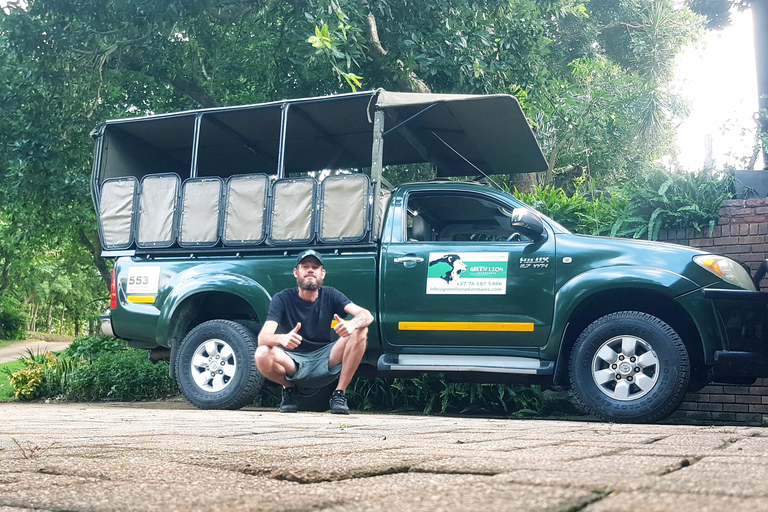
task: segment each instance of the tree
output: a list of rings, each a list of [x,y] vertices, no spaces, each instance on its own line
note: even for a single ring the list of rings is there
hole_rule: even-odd
[[[551,178],[584,169],[604,182],[632,175],[672,147],[674,118],[682,113],[681,103],[667,91],[672,60],[682,44],[696,36],[699,24],[689,10],[671,0],[485,0],[468,3],[463,0],[308,0],[304,2],[265,0],[211,0],[147,2],[143,0],[31,0],[7,4],[0,14],[0,232],[0,270],[12,281],[35,274],[30,255],[72,258],[90,257],[105,288],[110,284],[110,267],[101,259],[94,212],[88,193],[92,146],[88,133],[100,120],[221,105],[240,104],[382,87],[394,90],[475,93],[507,93],[517,95],[538,132],[551,162]],[[58,302],[67,303],[69,294],[60,294]]]

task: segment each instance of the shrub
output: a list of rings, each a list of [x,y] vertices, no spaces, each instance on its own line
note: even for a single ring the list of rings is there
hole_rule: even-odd
[[[26,331],[27,315],[23,312],[21,303],[17,300],[11,297],[2,297],[2,303],[0,309],[0,338],[12,340],[20,340],[26,338]]]
[[[42,394],[43,388],[43,381],[44,375],[42,367],[38,366],[29,366],[11,374],[9,379],[14,389],[14,395],[17,399],[24,400],[30,400],[38,397]]]
[[[395,379],[391,382],[383,379],[357,379],[347,392],[353,405],[364,410],[416,410],[428,414],[460,414],[467,413],[501,415],[507,416],[517,414],[537,414],[543,405],[543,395],[539,386],[509,386],[501,384],[472,384],[446,382],[444,375],[424,374],[417,378],[411,379]]]
[[[683,228],[692,228],[699,232],[705,232],[710,236],[719,219],[718,210],[723,201],[733,196],[734,177],[705,170],[697,173],[670,172],[657,167],[640,174],[637,178],[608,193],[596,193],[589,198],[578,191],[569,197],[563,189],[551,187],[535,187],[531,193],[514,192],[516,197],[576,233],[621,237],[644,238],[656,241],[660,229]]]
[[[719,208],[723,201],[733,197],[734,176],[719,174],[711,170],[705,170],[694,173],[674,173],[661,169],[652,169],[625,185],[622,192],[629,200],[625,213],[616,222],[612,234],[621,236],[624,231],[636,238],[644,236],[651,240],[657,240],[659,229],[682,228],[693,228],[698,232],[705,232],[710,236],[719,219]]]
[[[122,341],[104,336],[95,336],[75,340],[70,347],[58,356],[48,353],[35,355],[30,352],[24,359],[26,367],[9,376],[16,397],[23,400],[62,395],[70,400],[95,400],[99,399],[130,400],[155,399],[178,393],[177,384],[168,377],[168,364],[163,362],[154,364],[147,358],[146,351],[125,348]]]
[[[80,359],[85,359],[91,363],[95,355],[105,352],[118,352],[124,350],[125,346],[122,340],[116,338],[105,336],[92,336],[74,340],[70,345],[63,353],[65,356]]]
[[[154,364],[148,359],[145,351],[141,350],[126,349],[117,352],[103,351],[94,356],[91,363],[80,363],[69,376],[65,392],[66,398],[74,400],[92,400],[101,399],[124,400],[141,400],[162,398],[179,392],[176,383],[168,377],[168,364],[164,362]]]
[[[58,357],[48,352],[41,354],[34,354],[28,350],[28,356],[24,357],[25,368],[9,375],[9,379],[14,389],[14,396],[21,400],[29,400],[40,397],[47,397],[60,395],[64,393],[68,377],[76,366],[76,362],[66,357]]]
[[[577,233],[607,236],[611,231],[613,226],[626,207],[628,200],[619,195],[600,194],[591,199],[577,192],[569,197],[562,188],[535,186],[532,193],[523,193],[515,190],[514,195],[519,199],[562,225],[567,229]]]

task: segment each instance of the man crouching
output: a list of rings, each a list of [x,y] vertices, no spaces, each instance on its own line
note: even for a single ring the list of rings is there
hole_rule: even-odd
[[[280,412],[298,412],[296,385],[313,388],[319,388],[330,384],[338,378],[338,384],[329,401],[331,412],[335,414],[349,414],[345,392],[361,361],[366,349],[368,328],[374,319],[369,311],[353,303],[344,294],[332,287],[322,287],[326,273],[321,255],[313,250],[307,250],[299,254],[293,273],[297,281],[297,288],[288,288],[278,293],[273,297],[266,320],[260,332],[255,357],[257,368],[267,378],[283,386]],[[331,324],[334,319],[338,322],[335,329],[340,339],[331,341]],[[339,317],[348,314],[354,317],[346,322]],[[276,334],[279,329],[283,334]]]

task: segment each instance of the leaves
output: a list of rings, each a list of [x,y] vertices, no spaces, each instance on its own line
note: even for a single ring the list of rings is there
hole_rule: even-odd
[[[365,410],[410,411],[419,411],[425,414],[489,414],[509,416],[524,411],[535,413],[541,410],[544,401],[541,389],[537,386],[510,386],[498,384],[473,384],[448,382],[443,375],[424,374],[412,379],[395,379],[390,382],[383,379],[357,379],[346,392],[354,407]]]
[[[532,193],[515,192],[515,196],[574,232],[587,234],[639,238],[644,237],[655,241],[661,229],[693,228],[700,233],[705,226],[710,236],[719,218],[718,211],[723,201],[732,197],[734,180],[732,176],[711,171],[701,171],[697,173],[672,173],[660,168],[650,168],[634,181],[595,196],[592,200],[578,192],[569,197],[563,190],[552,187],[535,187]]]
[[[308,38],[307,42],[309,42],[312,46],[321,51],[324,49],[332,49],[334,45],[331,37],[329,33],[328,26],[324,24],[322,28],[315,26],[315,35]]]

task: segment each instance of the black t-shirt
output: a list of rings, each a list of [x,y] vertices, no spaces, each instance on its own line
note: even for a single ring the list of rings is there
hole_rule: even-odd
[[[318,298],[312,303],[299,298],[298,288],[290,288],[277,293],[272,299],[266,321],[272,320],[278,323],[278,333],[282,334],[290,332],[300,321],[301,327],[298,333],[303,338],[301,344],[293,350],[300,352],[308,352],[318,349],[331,342],[331,324],[336,313],[343,319],[347,314],[343,309],[352,302],[342,293],[333,287],[320,287]]]

